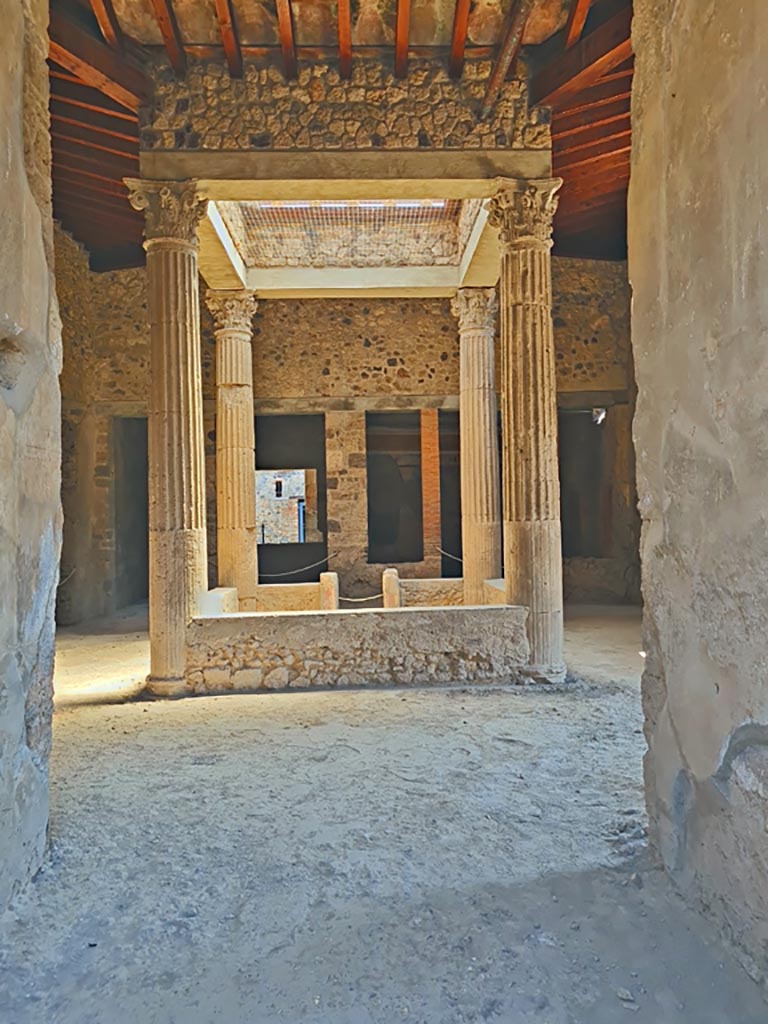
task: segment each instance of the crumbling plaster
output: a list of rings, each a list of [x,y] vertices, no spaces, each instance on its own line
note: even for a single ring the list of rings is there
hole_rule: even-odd
[[[765,204],[768,142],[768,8],[762,0],[741,0],[736,6],[692,0],[635,0],[632,176],[629,200],[630,278],[633,290],[633,344],[638,393],[634,430],[641,514],[646,665],[642,687],[648,745],[645,768],[652,836],[661,858],[687,893],[697,895],[734,942],[754,976],[766,979],[768,960],[768,704],[765,626],[768,616],[768,344],[768,221]]]
[[[11,0],[3,6],[3,46],[0,52],[0,135],[4,141],[0,171],[0,413],[0,909],[40,865],[44,851],[48,814],[48,762],[51,736],[52,676],[54,647],[53,611],[58,571],[61,520],[59,496],[60,432],[58,376],[61,356],[60,332],[53,278],[50,191],[50,144],[48,130],[47,25],[48,5],[40,0]]]

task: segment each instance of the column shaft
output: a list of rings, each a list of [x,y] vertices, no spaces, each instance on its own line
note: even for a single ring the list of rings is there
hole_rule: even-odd
[[[498,578],[501,572],[501,537],[499,463],[495,377],[494,333],[497,304],[494,289],[461,289],[452,304],[459,322],[460,338],[460,440],[461,514],[464,603],[470,605],[485,603],[485,580]]]
[[[146,240],[149,299],[151,379],[149,401],[148,446],[149,468],[150,662],[149,688],[160,695],[184,691],[187,622],[197,613],[199,597],[207,588],[207,549],[205,525],[205,491],[197,243],[197,226],[205,211],[205,202],[199,199],[195,182],[156,182],[128,181],[133,206],[146,212]]]
[[[501,258],[500,301],[501,308],[504,564],[506,602],[529,607],[528,633],[531,650],[530,674],[555,681],[564,677],[561,532],[557,440],[557,417],[552,317],[551,228],[559,181],[504,181],[491,202],[491,220],[500,230]]]
[[[239,601],[255,599],[258,581],[255,482],[255,448],[251,322],[257,304],[253,294],[245,291],[228,293],[208,291],[207,302],[216,323],[216,467],[217,493],[217,557],[219,585],[237,588]]]

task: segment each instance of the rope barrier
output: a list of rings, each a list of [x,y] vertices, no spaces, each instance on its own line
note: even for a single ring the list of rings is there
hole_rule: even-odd
[[[462,563],[463,559],[448,552],[439,547],[435,548],[440,554],[452,559],[457,562]]]
[[[351,597],[339,597],[339,601],[354,603],[362,603],[367,601],[376,600],[383,597],[383,593],[379,593],[368,597],[355,598]]]
[[[297,569],[286,572],[275,574],[267,574],[259,573],[259,579],[275,579],[298,574],[327,563],[329,556],[326,556],[318,562]]]

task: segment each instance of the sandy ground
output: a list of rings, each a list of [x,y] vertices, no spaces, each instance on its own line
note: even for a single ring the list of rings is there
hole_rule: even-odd
[[[173,702],[94,703],[99,684],[113,696],[146,654],[138,618],[126,614],[125,665],[114,623],[80,649],[70,630],[60,648],[52,785],[51,853],[48,864],[3,921],[0,944],[0,1023],[9,1024],[364,1024],[484,1022],[556,1024],[765,1024],[768,1012],[755,986],[707,936],[706,924],[683,907],[643,853],[640,764],[643,748],[638,694],[639,628],[637,616],[578,611],[568,621],[568,655],[574,672],[591,681],[564,689],[463,689],[274,694],[191,699]]]

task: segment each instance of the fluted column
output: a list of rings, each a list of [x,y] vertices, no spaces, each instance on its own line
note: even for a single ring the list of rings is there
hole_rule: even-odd
[[[258,580],[255,484],[255,449],[251,321],[258,305],[253,292],[244,291],[208,291],[206,301],[215,323],[216,349],[216,470],[217,492],[217,557],[219,586],[236,587],[240,601],[255,599]]]
[[[564,677],[563,638],[562,563],[557,440],[557,420],[552,309],[551,259],[552,225],[561,179],[533,180],[501,179],[489,205],[490,223],[499,229],[501,256],[500,300],[501,314],[501,390],[502,394],[504,578],[507,603],[529,607],[528,632],[531,651],[530,674],[556,682]]]
[[[205,521],[205,491],[198,277],[198,226],[206,211],[206,201],[199,196],[196,181],[147,181],[126,178],[132,207],[145,212],[145,228],[150,330],[150,381],[148,439],[149,473],[150,672],[148,683],[151,692],[167,695],[184,692],[186,626],[198,609],[199,596],[207,590],[207,551]]]
[[[461,514],[464,602],[469,605],[485,604],[484,581],[499,577],[501,570],[500,492],[494,359],[494,339],[497,308],[495,289],[466,288],[459,290],[451,305],[459,324],[460,348],[460,440]]]

